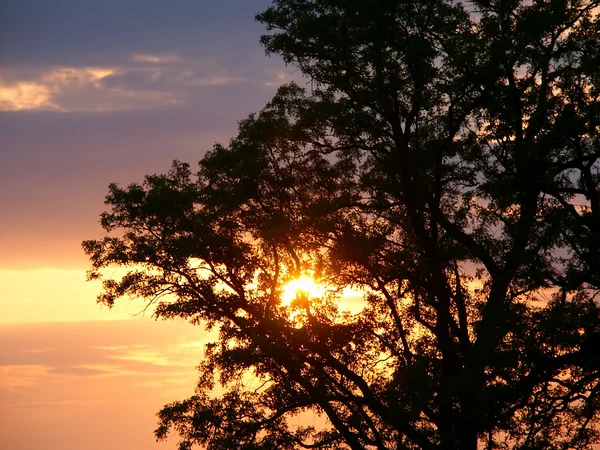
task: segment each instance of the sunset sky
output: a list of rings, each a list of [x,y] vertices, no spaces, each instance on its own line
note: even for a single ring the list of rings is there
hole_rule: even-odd
[[[173,2],[157,0],[1,0],[0,9],[0,287],[0,445],[8,450],[58,449],[70,450],[175,448],[176,440],[154,443],[155,414],[164,403],[192,395],[196,370],[206,334],[201,328],[182,323],[155,322],[149,315],[137,315],[141,305],[124,302],[111,311],[94,304],[99,285],[85,282],[86,258],[79,243],[104,235],[97,221],[109,183],[139,181],[145,174],[166,171],[174,158],[196,163],[215,141],[226,141],[235,134],[237,121],[266,104],[278,85],[298,76],[277,58],[267,58],[257,41],[264,28],[252,18],[271,3],[267,0],[180,0]]]

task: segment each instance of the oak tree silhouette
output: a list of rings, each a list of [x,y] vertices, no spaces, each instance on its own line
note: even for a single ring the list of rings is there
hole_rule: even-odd
[[[165,406],[160,413],[159,439],[174,429],[184,450],[198,444],[208,449],[586,449],[599,440],[596,426],[600,408],[600,270],[600,40],[599,1],[569,0],[408,1],[388,0],[279,0],[257,17],[269,30],[261,39],[267,53],[279,55],[311,81],[305,86],[285,84],[261,112],[245,119],[228,145],[217,145],[201,160],[197,171],[178,161],[167,174],[147,176],[142,184],[111,185],[101,223],[109,236],[82,243],[93,264],[88,277],[105,279],[100,302],[110,305],[121,296],[138,296],[155,305],[157,318],[182,318],[219,332],[214,342],[206,346],[195,396]],[[300,292],[290,304],[281,300],[284,284],[308,272],[326,289],[317,299]],[[344,291],[348,286],[363,293],[363,304],[349,312]],[[290,418],[307,411],[323,418],[323,427]],[[130,271],[122,278],[110,279],[105,268],[125,265]]]

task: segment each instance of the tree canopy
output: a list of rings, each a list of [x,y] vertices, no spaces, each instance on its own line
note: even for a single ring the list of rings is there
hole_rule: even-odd
[[[176,161],[168,173],[148,176],[142,184],[111,185],[101,223],[108,237],[82,243],[93,264],[88,277],[104,279],[104,290],[98,300],[110,306],[122,296],[139,296],[155,307],[156,318],[181,318],[216,331],[215,341],[205,347],[195,396],[166,405],[159,415],[158,439],[177,432],[182,450],[197,445],[210,449],[587,449],[598,440],[597,422],[600,412],[600,269],[600,0],[423,0],[277,0],[256,18],[268,28],[261,41],[268,54],[281,55],[287,64],[299,69],[310,83],[283,85],[263,110],[240,122],[238,134],[226,145],[217,145],[202,158],[197,169]],[[307,273],[325,288],[317,297],[299,290],[291,303],[281,299],[287,282]],[[345,288],[363,293],[360,306],[349,311]],[[126,276],[112,280],[106,267],[126,266]],[[324,419],[321,427],[301,419],[307,412]]]

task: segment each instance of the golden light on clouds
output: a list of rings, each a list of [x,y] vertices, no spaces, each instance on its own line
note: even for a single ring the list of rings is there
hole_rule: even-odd
[[[49,87],[40,83],[21,81],[11,84],[7,84],[0,80],[0,111],[13,111],[39,109],[59,109],[56,105],[51,102],[52,93]]]
[[[100,81],[105,78],[116,73],[116,69],[112,68],[84,67],[85,68],[59,67],[42,73],[38,80],[21,80],[9,81],[0,78],[0,111],[43,110],[51,110],[66,111],[70,109],[58,104],[55,99],[59,95],[68,90],[89,87],[101,89]]]
[[[99,81],[107,77],[116,73],[116,69],[112,68],[98,68],[94,67],[78,68],[64,67],[55,69],[48,73],[42,76],[42,82],[57,89],[61,86],[78,85],[85,85],[89,84],[100,89]]]
[[[102,113],[166,107],[186,103],[190,93],[197,89],[209,88],[215,86],[240,84],[247,81],[242,77],[236,76],[212,60],[184,61],[177,55],[136,54],[130,56],[130,61],[109,66],[98,66],[78,67],[58,66],[40,69],[33,73],[29,70],[14,70],[0,75],[0,111],[19,111],[28,110],[70,112],[98,112]]]
[[[180,56],[171,54],[167,55],[158,55],[148,54],[136,53],[131,56],[132,61],[142,63],[161,64],[165,64],[178,62],[182,59]]]

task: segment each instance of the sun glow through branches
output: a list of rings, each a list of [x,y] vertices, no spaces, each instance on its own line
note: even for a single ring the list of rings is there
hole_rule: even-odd
[[[283,286],[281,298],[283,304],[290,304],[298,295],[305,295],[309,298],[318,298],[324,296],[325,290],[323,286],[314,281],[312,275],[303,274],[299,277],[289,282]]]

